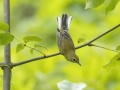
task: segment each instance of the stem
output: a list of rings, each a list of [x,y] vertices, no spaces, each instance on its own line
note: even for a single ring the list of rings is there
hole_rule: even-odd
[[[7,45],[5,45],[4,50],[4,64],[5,66],[3,68],[3,90],[10,90],[11,74],[11,72],[10,68],[8,68],[10,66],[11,62],[11,57],[10,48],[10,44]],[[10,32],[10,1],[8,0],[4,0],[4,22],[8,24],[9,25],[9,29],[8,32]],[[6,67],[7,65],[8,67]]]
[[[36,49],[26,45],[26,47],[33,49],[38,52],[44,55],[45,58],[46,56],[46,55],[40,51]]]
[[[101,48],[108,50],[115,52],[120,53],[120,52],[119,52],[115,50],[110,49],[105,47],[93,44],[88,45],[91,46],[93,46]]]
[[[23,43],[20,41],[15,37],[14,37],[17,41],[24,45],[26,45],[24,46],[32,49],[33,49],[38,52],[44,55],[45,58],[46,56],[46,55],[40,51],[35,48],[33,48],[29,46],[28,46],[24,43]]]
[[[14,36],[14,40],[15,39],[19,42],[23,44],[25,43],[23,43]]]

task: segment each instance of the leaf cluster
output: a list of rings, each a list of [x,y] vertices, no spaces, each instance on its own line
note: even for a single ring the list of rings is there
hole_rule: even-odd
[[[0,45],[6,45],[10,43],[14,40],[14,38],[19,42],[21,43],[17,44],[16,51],[17,53],[22,50],[26,47],[30,48],[30,52],[32,55],[34,50],[35,50],[43,54],[44,55],[46,55],[35,48],[41,47],[46,48],[43,46],[35,44],[33,48],[28,46],[27,47],[27,43],[35,41],[39,42],[42,41],[42,38],[41,38],[37,36],[25,36],[23,39],[24,43],[21,42],[17,39],[11,34],[8,32],[9,26],[7,23],[2,23],[4,22],[0,23],[0,30],[4,32],[0,33]]]
[[[108,2],[105,9],[105,14],[106,14],[111,11],[115,9],[116,6],[119,1],[120,0],[86,0],[86,5],[85,9],[91,8],[95,8],[106,2]]]

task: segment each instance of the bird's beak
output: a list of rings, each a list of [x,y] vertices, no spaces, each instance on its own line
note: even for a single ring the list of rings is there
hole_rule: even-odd
[[[81,66],[82,66],[79,62],[77,63]]]

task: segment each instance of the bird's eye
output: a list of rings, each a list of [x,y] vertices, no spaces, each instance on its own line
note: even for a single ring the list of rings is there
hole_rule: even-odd
[[[74,58],[73,57],[71,61],[73,62],[76,62],[76,59]]]

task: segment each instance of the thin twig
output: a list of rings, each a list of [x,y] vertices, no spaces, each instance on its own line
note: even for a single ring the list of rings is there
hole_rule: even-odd
[[[23,43],[14,36],[15,39],[19,42],[23,44],[25,43]]]
[[[40,51],[35,48],[33,48],[29,46],[25,45],[25,46],[34,50],[44,55],[45,58],[46,56],[46,55]]]
[[[53,54],[47,55],[45,56],[47,57],[42,56],[30,59],[21,61],[22,62],[13,63],[12,66],[13,67],[17,66],[30,62],[38,60],[47,58],[55,56],[60,54],[60,52],[58,52]],[[89,46],[91,43],[105,35],[110,32],[114,30],[120,26],[120,24],[119,24],[114,27],[101,34],[98,36],[87,42],[86,43],[76,47],[74,48],[77,49],[81,48],[85,46]]]
[[[23,43],[15,37],[14,36],[15,39],[26,47],[30,48],[44,55],[45,58],[46,56],[46,55],[40,51],[35,48],[28,46],[24,43]]]
[[[101,46],[93,44],[88,45],[91,46],[93,46],[105,49],[111,51],[115,52],[120,53],[119,51],[114,50]]]

